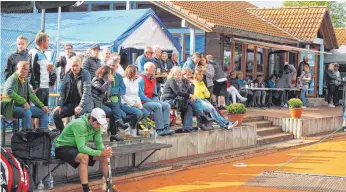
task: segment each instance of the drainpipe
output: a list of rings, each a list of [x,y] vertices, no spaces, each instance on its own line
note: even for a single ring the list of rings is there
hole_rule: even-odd
[[[195,29],[191,27],[190,30],[190,57],[195,51]]]

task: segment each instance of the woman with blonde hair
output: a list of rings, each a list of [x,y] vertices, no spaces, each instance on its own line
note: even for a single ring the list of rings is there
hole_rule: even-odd
[[[149,115],[149,112],[144,108],[142,104],[138,93],[139,91],[138,74],[137,67],[133,65],[129,65],[125,70],[124,75],[124,82],[126,89],[126,93],[122,97],[122,110],[127,114],[133,115],[135,116],[132,122],[131,123],[132,131],[131,129],[131,134],[133,137],[137,137],[137,134],[136,129],[139,122],[141,120]]]
[[[206,99],[210,97],[210,93],[205,85],[203,81],[203,71],[201,70],[196,70],[194,76],[194,83],[195,87],[194,94],[197,97],[201,99],[201,101],[204,112],[209,113],[213,119],[217,122],[220,127],[220,128],[231,129],[236,126],[238,125],[238,121],[233,122],[229,122],[223,117],[219,114],[213,106],[213,105]]]
[[[176,109],[181,111],[183,123],[183,132],[189,132],[193,131],[193,124],[192,120],[193,114],[193,110],[197,111],[196,112],[196,116],[201,119],[199,127],[203,130],[209,130],[208,126],[204,124],[202,119],[204,115],[202,111],[194,110],[196,109],[196,100],[191,89],[189,90],[184,89],[185,85],[182,79],[182,73],[180,67],[175,66],[171,70],[168,77],[166,82],[165,82],[161,97],[162,101],[170,104],[172,108],[176,108]]]

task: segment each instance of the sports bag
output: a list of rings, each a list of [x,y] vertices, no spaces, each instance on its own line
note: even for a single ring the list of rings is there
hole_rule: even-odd
[[[11,138],[11,148],[14,155],[18,158],[25,160],[39,160],[41,159],[46,160],[50,158],[50,153],[52,146],[52,142],[59,134],[59,130],[54,130],[52,131],[46,128],[38,128],[36,129],[22,129],[21,131],[17,131]]]
[[[28,166],[26,165],[22,162],[17,160],[12,153],[1,147],[1,158],[0,162],[1,166],[0,181],[1,187],[0,191],[3,192],[32,192],[34,187],[32,179],[29,174],[28,170]]]

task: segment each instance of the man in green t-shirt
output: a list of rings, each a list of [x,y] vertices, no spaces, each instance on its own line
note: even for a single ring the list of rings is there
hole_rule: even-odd
[[[93,166],[97,159],[100,161],[102,172],[105,178],[108,178],[108,163],[107,158],[110,158],[112,155],[112,147],[106,147],[103,145],[101,131],[100,129],[101,125],[107,124],[105,112],[101,108],[96,108],[92,110],[91,114],[87,114],[83,115],[78,118],[71,121],[63,130],[59,137],[57,138],[55,146],[56,147],[55,152],[56,158],[61,159],[65,161],[75,168],[79,167],[79,174],[81,182],[83,188],[83,192],[88,192],[90,191],[88,183],[88,165]],[[95,145],[96,149],[91,148],[87,146],[87,142],[94,140]]]

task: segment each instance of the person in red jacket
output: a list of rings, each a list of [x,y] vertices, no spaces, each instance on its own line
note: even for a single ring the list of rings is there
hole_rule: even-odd
[[[144,66],[144,72],[140,75],[139,82],[139,96],[142,102],[145,109],[154,114],[155,123],[155,127],[156,131],[159,136],[165,135],[169,135],[174,134],[174,131],[169,129],[170,104],[160,101],[157,94],[156,85],[155,70],[156,72],[155,64],[151,62],[147,62]]]

